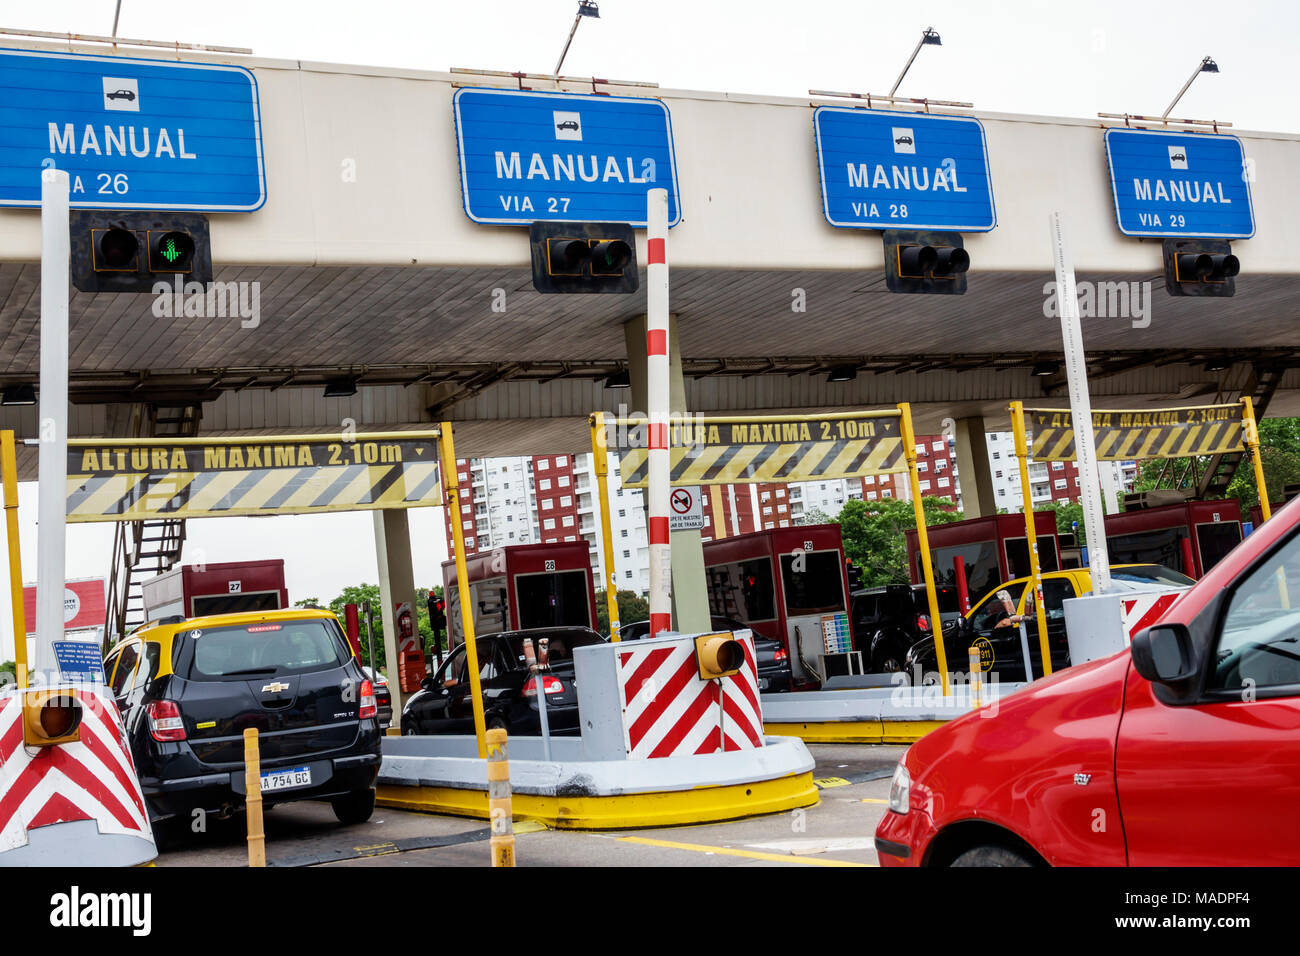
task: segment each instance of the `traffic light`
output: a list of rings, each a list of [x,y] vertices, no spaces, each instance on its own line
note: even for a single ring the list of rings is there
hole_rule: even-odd
[[[174,288],[178,278],[183,289],[192,282],[206,285],[213,281],[208,218],[202,214],[165,212],[73,210],[70,214],[72,281],[75,288],[85,292],[153,292],[156,283],[163,282]]]
[[[736,674],[743,667],[745,660],[745,650],[742,644],[726,633],[713,633],[699,636],[695,640],[697,660],[700,680],[708,680]]]
[[[1167,239],[1163,243],[1163,257],[1167,291],[1173,296],[1204,296],[1229,297],[1235,295],[1235,278],[1240,272],[1239,259],[1231,253],[1230,242],[1222,240]]]
[[[631,226],[623,223],[533,222],[530,229],[534,289],[542,293],[634,293],[639,284],[634,232]]]
[[[851,559],[846,559],[846,573],[849,585],[851,591],[863,589],[861,569],[856,566]]]
[[[428,596],[428,609],[431,629],[436,633],[440,632],[446,628],[445,601],[441,598],[431,594]]]
[[[30,747],[45,747],[74,742],[80,739],[79,730],[82,719],[82,705],[73,691],[66,689],[44,689],[24,691],[22,708],[24,745]]]
[[[883,235],[886,286],[890,292],[921,294],[964,294],[967,288],[966,274],[970,266],[970,258],[964,247],[961,233],[951,232],[884,230]]]

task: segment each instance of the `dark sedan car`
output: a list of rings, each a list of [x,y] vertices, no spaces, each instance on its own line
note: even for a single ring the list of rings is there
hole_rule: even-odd
[[[791,690],[792,673],[787,649],[781,642],[767,638],[755,632],[753,637],[756,659],[756,669],[760,692],[783,692]],[[639,621],[620,626],[620,640],[638,640],[648,637],[649,621]],[[748,625],[721,616],[712,616],[710,627],[717,631],[734,631],[748,629]]]
[[[592,629],[580,627],[552,627],[500,633],[477,638],[476,644],[486,727],[507,729],[511,734],[540,734],[540,722],[537,698],[540,689],[545,694],[549,731],[558,735],[577,735],[580,731],[577,690],[574,684],[573,649],[603,643],[604,639]],[[401,734],[474,734],[474,726],[466,648],[464,642],[450,652],[437,672],[423,681],[422,688],[408,699],[401,717]],[[536,678],[529,673],[522,645],[527,638],[538,651],[545,640],[549,657],[550,670]]]
[[[386,729],[391,723],[393,714],[391,693],[385,676],[367,666],[363,666],[362,669],[368,679],[372,680],[377,706],[377,716],[380,729]]]

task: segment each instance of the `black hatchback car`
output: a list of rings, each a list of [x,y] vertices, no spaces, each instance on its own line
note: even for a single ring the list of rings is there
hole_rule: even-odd
[[[328,799],[341,823],[363,823],[373,812],[380,759],[380,737],[374,688],[357,663],[334,614],[316,608],[218,615],[145,624],[112,648],[105,659],[105,674],[119,707],[152,821],[189,816],[197,809],[224,815],[245,805],[244,729],[257,728],[263,806],[306,799]]]
[[[605,641],[596,631],[583,627],[551,627],[499,633],[476,638],[476,645],[486,727],[507,729],[511,734],[540,735],[539,692],[545,694],[549,732],[558,735],[577,735],[580,731],[577,690],[574,681],[573,650]],[[401,718],[402,735],[447,734],[471,734],[475,733],[466,645],[462,643],[450,652],[437,672],[423,681],[421,690],[412,695],[405,704]],[[533,640],[536,653],[545,641],[550,670],[536,677],[530,674],[523,649],[524,640]]]
[[[781,642],[768,638],[756,632],[752,632],[756,659],[756,671],[760,692],[785,692],[791,690],[792,674],[788,650]],[[620,640],[637,640],[647,638],[649,630],[649,621],[639,621],[620,626]],[[721,616],[712,616],[710,626],[714,631],[733,631],[749,629],[748,625]]]

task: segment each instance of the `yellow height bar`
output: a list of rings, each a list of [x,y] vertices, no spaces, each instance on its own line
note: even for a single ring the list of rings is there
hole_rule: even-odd
[[[614,557],[607,476],[608,470],[608,451],[606,439],[606,425],[605,412],[595,412],[590,417],[592,444],[593,464],[596,475],[601,517],[601,542],[606,580],[602,583],[606,594],[611,642],[620,642],[620,622],[617,598],[617,578]]]
[[[943,695],[947,697],[951,693],[940,611],[938,605],[935,581],[917,469],[916,442],[908,403],[899,403],[898,408],[900,415],[900,431],[907,463],[918,538],[918,545],[922,559],[931,625]]]
[[[0,471],[2,478],[13,620],[17,687],[26,688],[28,675],[25,612],[23,594],[17,511],[18,505],[15,438],[11,430],[0,431]]]
[[[711,497],[711,509],[714,520],[713,537],[718,540],[726,539],[727,533],[726,497],[720,485],[712,485],[709,489]]]
[[[1271,518],[1271,511],[1268,492],[1266,485],[1259,445],[1258,429],[1253,407],[1253,401],[1250,396],[1242,397],[1244,434],[1252,459],[1262,515],[1265,522]]]
[[[1052,669],[1043,594],[1041,567],[1037,545],[1036,531],[1028,466],[1029,457],[1025,423],[1025,410],[1022,402],[1015,401],[1010,404],[1016,454],[1018,459],[1022,494],[1022,510],[1025,516],[1027,548],[1029,557],[1043,676],[1052,675]]]
[[[458,484],[458,471],[451,422],[444,422],[440,427],[439,450],[448,520],[452,529],[453,546],[457,572],[457,587],[471,687],[472,708],[479,758],[486,758],[485,722],[480,672],[469,587]]]

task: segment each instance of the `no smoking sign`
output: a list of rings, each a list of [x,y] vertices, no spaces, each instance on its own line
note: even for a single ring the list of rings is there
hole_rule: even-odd
[[[670,497],[670,532],[693,530],[703,530],[704,521],[701,494],[699,486],[671,488]]]

